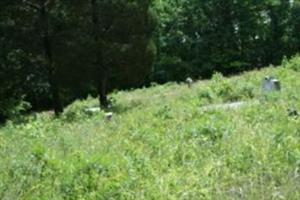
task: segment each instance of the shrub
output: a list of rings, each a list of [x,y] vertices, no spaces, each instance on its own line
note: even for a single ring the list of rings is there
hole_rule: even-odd
[[[198,97],[202,100],[206,100],[205,103],[212,103],[216,101],[227,102],[232,102],[239,101],[243,99],[251,99],[255,97],[255,86],[252,82],[237,80],[232,80],[224,78],[222,74],[220,73],[215,73],[213,76],[211,84],[209,87],[206,87],[199,92]]]
[[[286,58],[285,57],[282,63],[282,66],[289,69],[296,71],[300,71],[300,55],[297,55],[293,57],[289,60]]]
[[[2,123],[7,119],[15,118],[20,116],[23,113],[30,109],[31,107],[30,103],[27,102],[22,100],[18,100],[13,98],[7,98],[9,99],[0,100],[0,123]]]
[[[219,97],[224,101],[226,102],[230,101],[236,101],[242,98],[237,89],[238,88],[235,88],[233,84],[231,84],[229,80],[225,79],[221,73],[215,73],[212,78],[212,83],[211,87],[215,94]]]
[[[98,105],[99,104],[95,105],[92,102],[91,104],[91,100],[77,100],[66,108],[64,113],[63,114],[62,119],[68,121],[68,122],[72,122],[78,120],[83,120],[93,115],[93,112],[89,112],[85,110],[92,107],[97,107]]]

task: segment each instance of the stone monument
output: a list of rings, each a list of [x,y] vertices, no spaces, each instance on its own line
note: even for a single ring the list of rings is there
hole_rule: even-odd
[[[265,93],[275,91],[280,91],[281,89],[281,84],[279,80],[274,77],[270,76],[266,76],[262,82],[262,92]]]

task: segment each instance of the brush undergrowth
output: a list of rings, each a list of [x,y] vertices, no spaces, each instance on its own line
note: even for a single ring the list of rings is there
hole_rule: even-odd
[[[71,105],[60,119],[55,119],[50,113],[42,113],[29,116],[22,123],[10,122],[0,129],[0,199],[6,200],[19,199],[53,200],[129,199],[300,199],[300,118],[288,115],[287,108],[300,109],[300,83],[298,67],[300,63],[294,59],[291,63],[286,61],[281,67],[276,68],[272,67],[230,78],[225,78],[220,74],[216,74],[211,81],[198,81],[190,88],[182,84],[171,83],[133,91],[120,91],[111,95],[116,101],[112,109],[114,115],[111,121],[106,120],[103,112],[92,114],[84,113],[85,108],[97,105],[97,100],[91,99]],[[261,94],[260,86],[263,76],[272,74],[282,81],[282,91],[268,94]],[[230,109],[203,110],[202,106],[212,104],[227,103],[236,101],[259,101],[259,104],[244,106],[237,109]]]

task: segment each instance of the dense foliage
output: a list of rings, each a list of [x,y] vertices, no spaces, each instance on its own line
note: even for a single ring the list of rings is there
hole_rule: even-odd
[[[260,1],[248,0],[226,0],[222,1],[216,0],[181,0],[165,0],[161,1],[156,1],[155,5],[160,21],[157,33],[158,58],[155,66],[154,77],[164,82],[168,80],[184,80],[187,76],[207,78],[211,76],[215,70],[227,74],[239,72],[267,65],[271,63],[275,64],[279,64],[284,56],[290,56],[299,50],[300,46],[299,33],[299,16],[300,2],[297,0],[264,0]]]
[[[0,4],[0,37],[1,41],[0,60],[0,76],[1,80],[0,95],[0,118],[10,117],[10,112],[24,100],[29,101],[34,109],[54,108],[56,114],[62,113],[64,105],[77,98],[85,98],[88,93],[100,95],[100,103],[104,106],[108,105],[107,93],[114,88],[132,87],[143,84],[150,73],[154,61],[156,49],[151,37],[155,27],[156,22],[154,13],[150,9],[151,0],[136,0],[132,1],[118,0],[101,0],[79,1],[74,2],[70,1],[33,0],[13,1],[3,0]]]
[[[68,0],[1,0],[0,9],[0,121],[24,111],[30,106],[22,107],[24,100],[30,103],[31,107],[36,110],[53,108],[57,114],[61,113],[66,105],[76,99],[86,98],[89,93],[94,96],[98,95],[100,103],[103,107],[107,107],[109,103],[108,93],[116,89],[124,89],[148,85],[152,82],[182,81],[188,76],[195,78],[208,78],[216,71],[221,72],[226,75],[264,66],[272,63],[277,65],[284,56],[289,57],[300,50],[299,32],[300,28],[300,0],[201,0],[79,0],[75,2]]]
[[[86,101],[77,101],[68,107],[59,120],[46,112],[25,117],[26,122],[20,123],[9,122],[6,126],[0,129],[0,199],[30,200],[39,199],[67,200],[120,199],[230,199],[279,199],[298,200],[300,196],[300,128],[300,117],[288,112],[288,109],[300,110],[300,58],[296,57],[289,61],[285,60],[282,66],[277,68],[272,67],[226,79],[220,73],[214,74],[212,81],[201,81],[194,83],[191,87],[181,84],[171,83],[127,92],[123,91],[113,93],[112,97],[116,99],[113,109],[114,114],[112,120],[106,120],[104,112],[92,113],[85,112],[85,108],[92,107],[98,104],[97,99],[90,98]],[[260,84],[265,75],[273,75],[282,81],[282,91],[262,95]],[[238,101],[249,102],[241,107],[229,109],[225,108],[209,109],[204,107],[216,104]]]

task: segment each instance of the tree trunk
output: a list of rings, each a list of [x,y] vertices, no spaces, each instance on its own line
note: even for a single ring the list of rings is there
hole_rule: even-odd
[[[109,75],[108,70],[105,65],[104,62],[102,53],[102,49],[100,49],[100,56],[98,55],[96,55],[95,62],[95,66],[97,67],[98,71],[98,89],[99,103],[101,108],[107,108],[108,106],[107,91],[108,77]],[[99,21],[97,13],[98,12],[97,7],[96,0],[91,0],[92,18],[93,26],[93,35],[95,43],[95,44],[99,44],[99,39],[98,35],[100,30],[98,28],[99,24]],[[99,47],[97,48],[102,48],[100,47]]]
[[[46,2],[41,0],[40,7],[40,16],[41,20],[42,32],[43,45],[45,56],[46,62],[46,66],[48,73],[48,79],[52,96],[53,105],[54,111],[56,116],[60,115],[63,111],[63,107],[61,101],[59,93],[59,87],[57,81],[55,77],[56,75],[55,70],[53,64],[52,50],[51,43],[49,35],[49,28],[47,12],[45,3]]]
[[[99,78],[99,82],[98,89],[99,99],[100,107],[107,108],[109,103],[108,104],[107,93],[107,89],[108,75],[107,70],[102,68],[102,69],[98,71],[100,71]]]
[[[5,123],[6,119],[6,117],[4,115],[0,114],[0,126]]]

